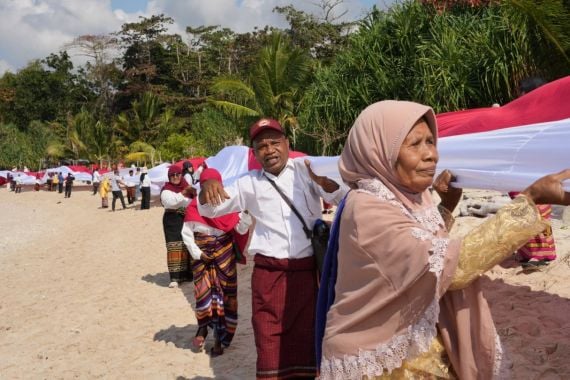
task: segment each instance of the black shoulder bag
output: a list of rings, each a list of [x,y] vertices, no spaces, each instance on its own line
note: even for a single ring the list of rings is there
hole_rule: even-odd
[[[299,212],[286,195],[282,191],[272,179],[264,175],[266,178],[277,191],[301,222],[303,226],[303,230],[307,238],[310,239],[319,273],[321,273],[323,263],[327,248],[330,232],[330,225],[322,219],[318,219],[314,225],[313,230],[309,229],[305,221]]]

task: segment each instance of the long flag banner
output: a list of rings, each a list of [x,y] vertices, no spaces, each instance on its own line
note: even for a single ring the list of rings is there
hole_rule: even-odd
[[[503,106],[474,109],[438,114],[437,118],[439,131],[438,149],[440,154],[439,170],[450,169],[457,177],[456,186],[503,191],[520,191],[537,179],[547,174],[554,173],[570,167],[570,75],[543,86]],[[260,168],[254,157],[252,149],[244,146],[228,146],[212,157],[192,159],[195,168],[204,160],[208,166],[219,170],[227,185],[251,170]],[[338,157],[311,157],[299,152],[291,152],[290,157],[294,159],[308,159],[317,175],[325,175],[340,182],[338,167]],[[150,169],[149,173],[152,183],[152,193],[157,194],[167,178],[168,167],[172,164],[165,163]],[[72,172],[78,180],[90,180],[90,174],[73,167],[59,167],[48,171]],[[37,179],[25,173],[25,183],[32,183]],[[570,180],[564,183],[565,190],[570,191]],[[42,173],[41,183],[48,177]],[[0,176],[6,177],[7,172],[0,172]],[[182,165],[182,161],[175,164]]]

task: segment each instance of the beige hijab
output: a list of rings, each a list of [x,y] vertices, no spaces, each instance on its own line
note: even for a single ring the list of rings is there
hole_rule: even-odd
[[[373,212],[384,214],[375,216],[369,222],[383,234],[383,242],[371,247],[372,240],[357,233],[342,240],[343,227],[356,228],[351,220],[341,219],[341,235],[339,255],[339,277],[336,290],[337,297],[344,294],[350,295],[340,302],[342,306],[375,304],[378,308],[368,315],[372,318],[365,322],[364,310],[355,310],[358,320],[350,321],[351,313],[333,311],[332,331],[338,333],[344,329],[349,338],[351,325],[371,326],[380,321],[395,320],[399,323],[382,323],[375,336],[392,337],[402,333],[402,326],[411,326],[418,323],[418,319],[425,313],[431,299],[443,294],[439,300],[439,319],[437,327],[455,372],[462,379],[492,379],[495,362],[496,336],[489,307],[481,291],[478,280],[471,284],[468,288],[456,291],[446,291],[455,272],[460,246],[460,241],[450,241],[445,254],[444,267],[439,280],[427,267],[426,258],[431,254],[426,246],[417,243],[417,238],[411,233],[402,234],[402,230],[422,228],[421,224],[394,210],[394,204],[383,201]],[[433,134],[437,139],[437,126],[433,110],[429,107],[412,102],[398,101],[383,101],[371,105],[360,114],[350,132],[339,163],[341,177],[353,188],[358,188],[358,181],[370,179],[380,180],[394,195],[397,200],[413,215],[434,207],[428,189],[422,193],[414,193],[404,187],[399,180],[394,169],[401,145],[416,122],[422,117],[426,119]],[[380,271],[394,283],[394,277],[400,285],[391,290],[380,289],[376,300],[370,297],[377,297],[375,292],[363,293],[353,289],[342,289],[343,284],[351,284],[357,279],[363,283],[373,284],[377,278],[362,279],[369,272],[364,270],[351,274],[341,268],[342,261],[349,262],[351,253],[364,247],[367,252],[382,252],[379,256],[386,258],[386,264],[395,256],[394,266],[380,266]],[[357,204],[350,206],[350,196],[346,208],[355,215],[372,215],[367,211],[357,209]],[[447,239],[449,233],[442,227],[433,237]],[[368,298],[359,303],[348,299],[360,296]],[[395,305],[400,296],[402,300],[400,313]],[[410,295],[414,295],[415,303],[407,304]],[[407,252],[408,247],[415,247],[416,252]],[[342,275],[355,278],[341,280]],[[359,221],[360,225],[366,225],[367,221]],[[359,342],[352,342],[360,349]],[[381,307],[384,301],[389,307]],[[407,358],[413,359],[414,353]],[[377,342],[379,346],[385,342]],[[353,272],[359,271],[353,267]]]

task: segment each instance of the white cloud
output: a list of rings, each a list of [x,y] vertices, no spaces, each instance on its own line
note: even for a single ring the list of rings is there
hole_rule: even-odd
[[[229,28],[237,32],[245,32],[253,30],[254,26],[263,27],[267,25],[286,27],[286,21],[284,17],[272,11],[275,6],[284,6],[292,4],[297,8],[310,12],[320,12],[313,4],[315,0],[150,0],[145,12],[128,13],[120,9],[113,10],[109,0],[0,0],[0,76],[7,70],[21,69],[31,60],[44,58],[63,49],[64,45],[80,35],[90,35],[104,34],[120,30],[121,25],[127,22],[136,22],[139,16],[148,16],[161,13],[173,18],[176,23],[171,30],[184,36],[186,26],[217,25]],[[345,0],[344,5],[349,11],[352,18],[362,16],[365,10],[361,0]]]
[[[64,48],[64,45],[80,35],[90,34],[97,35],[116,31],[120,29],[121,24],[127,21],[128,17],[112,11],[110,0],[0,0],[0,60],[7,62],[9,66],[21,69],[31,60],[44,58],[53,53],[57,53]],[[6,70],[0,67],[0,75]],[[132,15],[134,20],[136,15]]]

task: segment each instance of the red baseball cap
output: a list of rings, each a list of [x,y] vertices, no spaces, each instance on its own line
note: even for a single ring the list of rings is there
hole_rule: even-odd
[[[285,134],[285,133],[280,123],[276,120],[268,118],[262,118],[253,124],[250,128],[249,132],[250,140],[253,141],[257,135],[265,130],[271,129],[281,133],[281,134]]]

